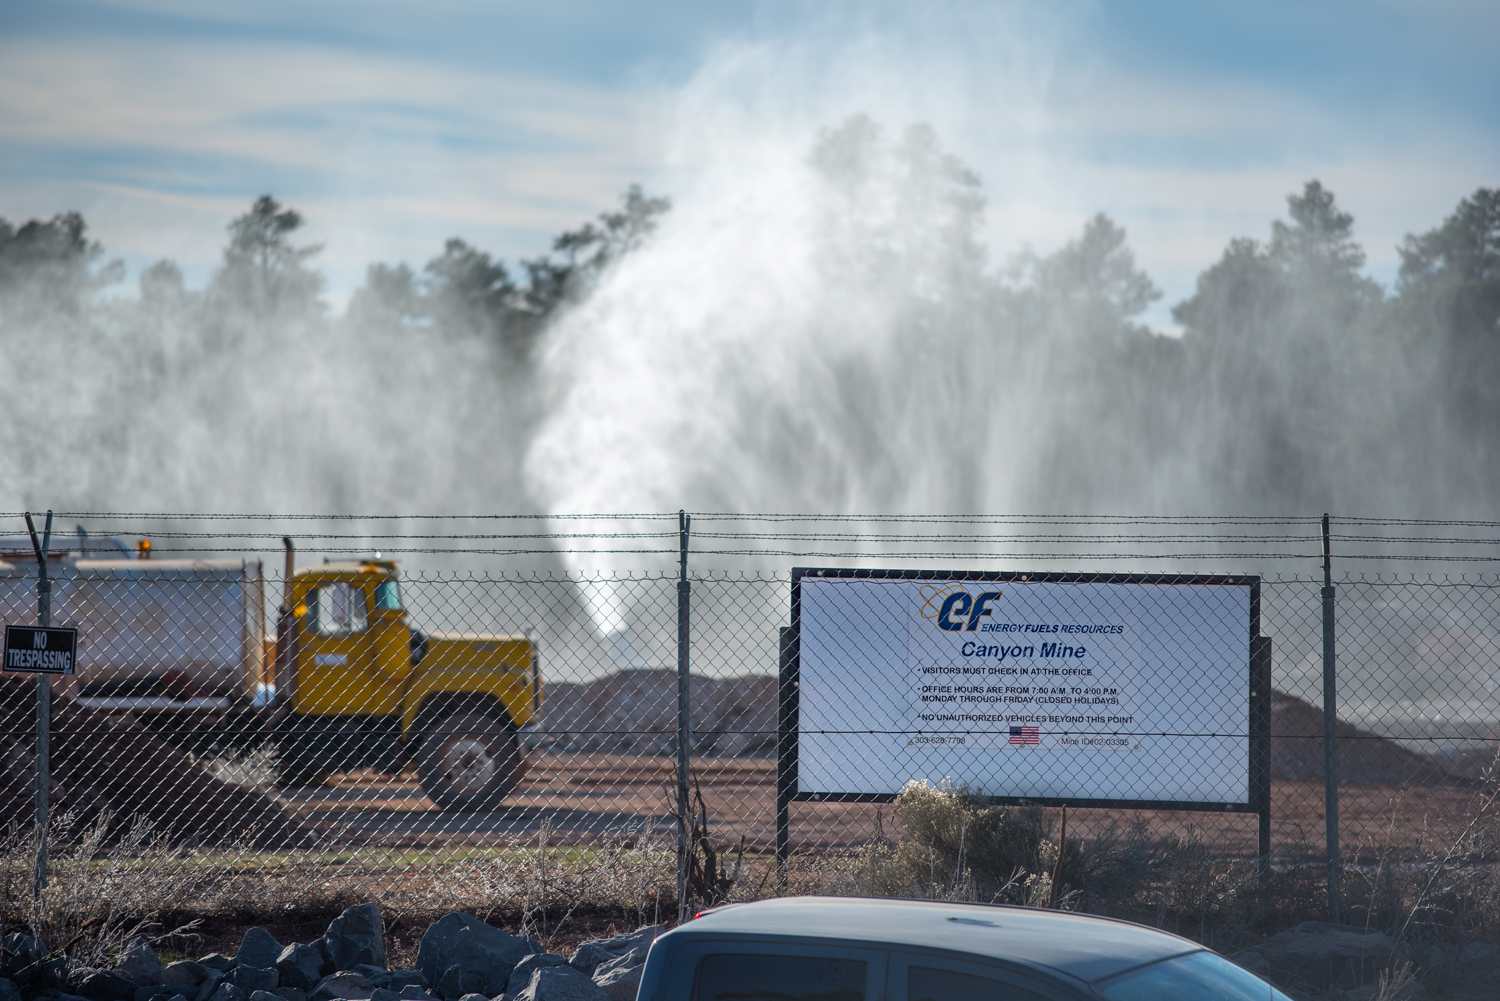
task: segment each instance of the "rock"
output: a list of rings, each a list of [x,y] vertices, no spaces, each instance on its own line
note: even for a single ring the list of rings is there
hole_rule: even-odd
[[[157,977],[157,983],[171,987],[194,986],[200,985],[210,972],[208,968],[196,962],[183,960],[171,963],[164,967]]]
[[[147,940],[143,938],[138,938],[131,941],[116,963],[115,972],[138,985],[153,984],[163,968],[159,959]]]
[[[506,989],[507,993],[515,993],[529,982],[532,971],[536,969],[552,966],[567,965],[568,961],[565,957],[556,954],[541,952],[526,956],[519,961],[511,972]]]
[[[208,969],[222,973],[228,972],[234,966],[234,960],[230,957],[215,953],[200,958],[197,962]]]
[[[179,993],[171,996],[167,1001],[190,1001],[190,999],[184,995]]]
[[[372,992],[370,1001],[400,1001],[400,995],[394,991],[377,987]]]
[[[134,994],[134,1001],[149,1001],[153,998],[160,998],[164,1001],[175,993],[175,988],[158,984],[153,984],[137,988]]]
[[[257,990],[250,994],[248,1001],[285,1001],[280,995],[269,991]]]
[[[305,991],[313,989],[322,977],[328,960],[320,942],[315,944],[292,943],[282,950],[275,963],[281,987],[301,989]]]
[[[484,994],[467,994],[462,996],[458,1001],[491,1001]]]
[[[327,955],[337,970],[351,970],[355,965],[368,964],[383,968],[386,964],[382,921],[378,906],[372,902],[348,908],[331,922],[324,937]]]
[[[468,993],[480,993],[492,998],[505,990],[513,968],[524,956],[545,951],[532,940],[515,936],[490,926],[469,914],[451,913],[430,926],[423,935],[417,954],[416,967],[439,996],[454,1001]]]
[[[284,948],[265,928],[253,927],[247,930],[235,958],[238,966],[248,966],[262,969],[275,967]]]
[[[574,968],[592,976],[600,965],[610,960],[629,953],[639,948],[649,949],[650,943],[666,930],[664,925],[653,925],[610,938],[587,940],[579,945],[570,963]]]
[[[209,968],[209,972],[199,986],[197,992],[193,995],[194,1001],[209,1001],[225,978],[226,973]]]
[[[226,980],[218,985],[217,989],[211,996],[209,1001],[247,1001],[247,994],[232,983]]]
[[[228,980],[248,996],[258,991],[271,993],[279,984],[279,977],[274,965],[264,968],[248,965],[242,961],[229,973]]]
[[[644,968],[644,962],[628,965],[623,962],[627,957],[622,957],[619,961],[601,966],[592,979],[612,1001],[635,1001]]]
[[[14,982],[19,987],[26,987],[42,976],[42,958],[46,950],[46,945],[23,933],[12,933],[0,938],[0,975]]]
[[[13,981],[7,978],[0,978],[0,1001],[21,1001],[21,994],[18,985]]]
[[[553,966],[536,969],[532,972],[529,982],[519,990],[508,995],[516,1001],[608,1001],[608,995],[583,973],[571,966]]]
[[[98,970],[90,974],[79,983],[77,993],[91,1001],[133,1001],[137,984],[113,971]]]
[[[286,1001],[307,1001],[307,992],[301,989],[282,986],[275,992]]]
[[[1458,957],[1458,965],[1466,975],[1489,973],[1500,974],[1500,945],[1479,941],[1474,941],[1467,944]]]
[[[412,969],[387,970],[383,968],[365,964],[354,966],[351,971],[367,977],[377,988],[398,991],[402,987],[414,985],[425,990],[429,985],[427,979],[420,971]]]
[[[94,971],[83,964],[66,956],[42,960],[40,968],[40,978],[42,989],[54,988],[64,993],[77,993],[73,989],[86,976]]]
[[[1272,937],[1258,947],[1267,963],[1266,975],[1279,986],[1326,991],[1337,989],[1347,990],[1378,982],[1380,973],[1399,968],[1411,960],[1405,946],[1379,932],[1351,926],[1333,925],[1322,922],[1306,922]]]
[[[413,985],[407,985],[399,989],[398,996],[407,1001],[437,1001],[436,997],[427,990]]]
[[[366,978],[351,971],[339,971],[322,978],[308,996],[308,1001],[333,1001],[333,999],[369,999],[376,987]]]

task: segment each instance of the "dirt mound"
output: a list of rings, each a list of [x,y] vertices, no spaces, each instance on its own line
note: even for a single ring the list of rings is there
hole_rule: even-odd
[[[1410,750],[1393,741],[1341,721],[1336,724],[1339,781],[1350,782],[1421,786],[1462,785],[1468,781],[1455,774],[1439,759]],[[1271,765],[1273,778],[1301,780],[1322,780],[1324,772],[1324,722],[1322,709],[1296,697],[1277,691],[1272,692]]]
[[[203,845],[238,844],[270,850],[313,847],[317,838],[268,796],[220,781],[136,722],[77,705],[73,699],[54,697],[51,729],[53,814],[71,810],[80,822],[90,823],[107,812],[121,825],[136,817],[149,819],[155,829],[175,843]],[[0,826],[14,820],[26,827],[33,815],[33,768],[35,740],[35,687],[30,679],[0,677],[0,744],[4,750],[5,773],[0,782]]]
[[[549,683],[542,710],[542,746],[561,751],[601,751],[609,753],[670,754],[675,746],[677,697],[677,677],[674,670],[625,670],[585,683]],[[694,753],[721,756],[773,756],[775,748],[777,679],[769,676],[709,677],[694,675],[691,680],[691,714],[694,736]]]

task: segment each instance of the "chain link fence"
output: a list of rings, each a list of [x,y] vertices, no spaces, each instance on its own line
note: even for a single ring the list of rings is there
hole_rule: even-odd
[[[289,579],[264,538],[190,531],[159,515],[149,553],[134,536],[79,532],[48,550],[53,624],[78,628],[78,672],[51,678],[51,839],[61,868],[69,845],[156,859],[154,892],[189,902],[216,893],[337,893],[456,906],[543,893],[548,875],[580,898],[603,895],[650,918],[676,908],[678,891],[699,900],[829,886],[872,845],[899,841],[903,821],[887,795],[858,802],[778,800],[779,728],[786,726],[782,632],[792,621],[792,565],[1077,567],[1081,562],[1204,561],[1258,573],[1259,634],[1272,640],[1265,758],[1236,773],[1214,749],[1250,739],[1256,719],[1229,713],[1205,731],[1140,731],[1123,722],[1104,727],[1156,745],[1155,772],[1173,779],[1175,808],[1069,807],[1070,837],[1190,839],[1218,859],[1270,858],[1287,864],[1323,857],[1326,813],[1322,574],[1313,574],[1317,539],[1303,524],[1288,555],[1286,537],[1262,530],[1251,553],[1242,537],[1186,521],[1169,538],[1153,527],[1109,549],[1075,521],[1062,541],[1028,538],[1022,550],[995,554],[960,532],[837,531],[788,548],[790,532],[705,532],[679,567],[675,526],[633,518],[625,531],[580,530],[585,546],[530,534],[512,552],[460,533],[360,535],[357,545],[326,541]],[[1372,575],[1336,574],[1339,850],[1349,864],[1420,854],[1490,830],[1500,711],[1500,584],[1480,578],[1397,575],[1383,562]],[[5,884],[20,886],[35,844],[36,705],[32,675],[4,674],[2,822],[12,845]],[[924,730],[892,731],[889,709],[913,697],[892,689],[861,702],[822,707],[819,719],[847,720],[847,734],[883,731],[872,747],[881,769],[941,788],[943,778],[906,749]],[[8,625],[36,623],[37,560],[27,539],[0,540],[0,611]],[[1269,829],[1254,808],[1182,808],[1206,780],[1267,786]],[[1188,693],[1146,685],[1128,695],[1148,718],[1169,718]],[[952,773],[973,794],[1052,802],[1013,769],[1014,789]],[[1040,683],[996,676],[984,685],[1034,700]],[[485,571],[451,569],[469,552],[516,564]],[[1115,757],[1078,759],[1105,782]],[[1435,531],[1445,559],[1473,550]],[[1382,536],[1369,545],[1386,560],[1404,544]],[[657,547],[625,554],[625,534]],[[999,750],[1026,754],[1029,732]],[[685,726],[678,683],[689,665]],[[777,869],[778,833],[789,858]],[[690,643],[678,645],[685,611]]]

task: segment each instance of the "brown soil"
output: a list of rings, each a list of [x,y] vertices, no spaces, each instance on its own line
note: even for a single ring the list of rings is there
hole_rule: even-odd
[[[149,820],[155,830],[174,843],[207,845],[233,843],[264,850],[306,848],[314,846],[316,837],[271,797],[219,781],[137,723],[84,707],[67,698],[54,698],[51,722],[52,816],[71,812],[77,821],[89,825],[108,813],[121,828],[137,817]],[[0,676],[0,739],[9,767],[0,783],[0,828],[12,822],[25,826],[34,816],[32,785],[35,738],[35,685],[28,679]]]

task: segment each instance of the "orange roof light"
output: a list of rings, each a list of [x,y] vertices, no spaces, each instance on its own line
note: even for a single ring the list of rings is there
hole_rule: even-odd
[[[142,538],[137,545],[137,557],[140,559],[148,559],[150,556],[152,545],[149,539]]]

